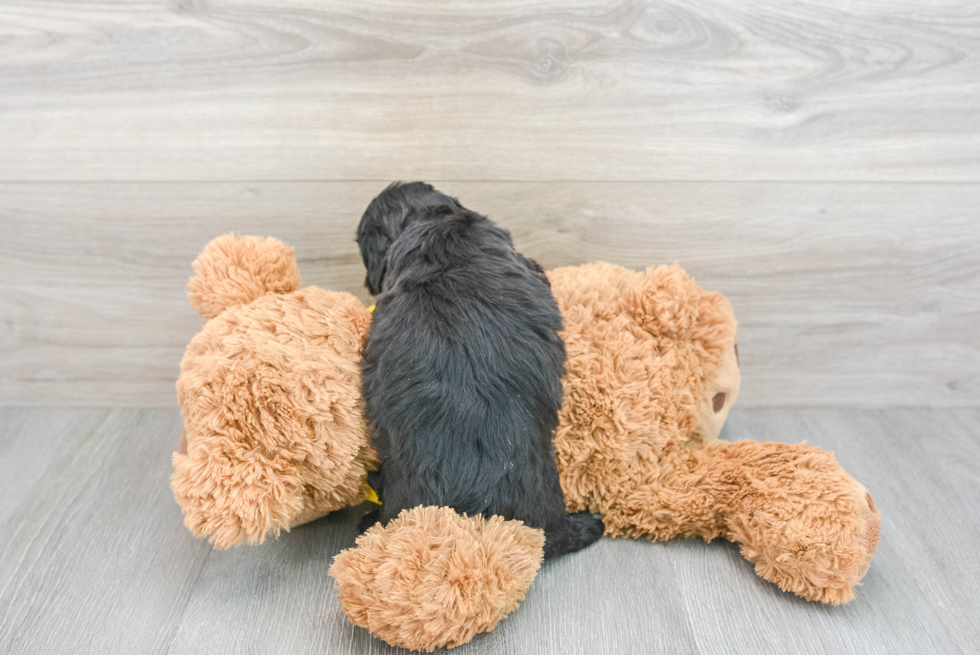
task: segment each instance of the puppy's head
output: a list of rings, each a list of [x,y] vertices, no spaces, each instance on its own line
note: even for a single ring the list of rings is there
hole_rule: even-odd
[[[434,209],[441,207],[460,208],[458,201],[434,189],[431,185],[421,182],[407,183],[394,183],[388,187],[371,202],[364,214],[358,227],[357,240],[367,272],[365,283],[370,293],[375,296],[381,292],[387,267],[387,255],[390,246],[410,223]]]

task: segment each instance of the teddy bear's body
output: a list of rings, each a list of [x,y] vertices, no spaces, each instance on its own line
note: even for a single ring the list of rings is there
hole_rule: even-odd
[[[881,523],[870,496],[826,451],[800,444],[719,441],[717,437],[740,388],[735,340],[736,322],[727,301],[717,293],[703,291],[676,265],[638,272],[602,263],[553,270],[548,276],[563,317],[567,354],[564,400],[554,440],[562,487],[569,510],[602,512],[608,536],[662,538],[699,536],[735,540],[761,576],[807,599],[836,604],[850,600],[873,555]],[[187,454],[175,453],[173,487],[189,528],[221,547],[255,540],[365,498],[367,470],[374,465],[360,398],[359,358],[371,316],[352,295],[300,287],[290,250],[275,240],[235,239],[229,235],[209,244],[196,263],[189,291],[193,302],[210,321],[189,346],[178,387],[188,438]],[[446,508],[416,508],[363,534],[356,547],[340,553],[331,567],[343,606],[351,620],[393,644],[422,650],[458,645],[493,626],[521,600],[541,562],[543,535],[519,523],[459,516]]]

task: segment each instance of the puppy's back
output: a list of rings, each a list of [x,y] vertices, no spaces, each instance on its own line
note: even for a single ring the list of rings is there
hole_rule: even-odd
[[[561,315],[544,277],[534,263],[515,252],[508,233],[479,215],[457,208],[415,222],[393,244],[388,259],[388,287],[380,297],[365,354],[363,385],[373,437],[384,462],[384,500],[385,519],[418,504],[447,505],[466,513],[498,514],[515,518],[541,511],[543,496],[555,495],[541,474],[541,467],[555,464],[551,440],[561,402],[565,352],[560,336]]]

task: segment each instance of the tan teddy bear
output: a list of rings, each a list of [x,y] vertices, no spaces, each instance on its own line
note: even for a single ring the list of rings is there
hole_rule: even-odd
[[[609,536],[667,539],[676,536],[722,537],[737,542],[760,576],[807,599],[836,604],[849,601],[874,553],[881,524],[870,495],[839,466],[831,454],[805,445],[716,440],[739,389],[734,316],[721,294],[703,291],[676,265],[639,272],[600,263],[554,270],[548,274],[565,323],[563,334],[568,354],[564,404],[555,436],[556,455],[568,509],[602,512]],[[194,305],[209,321],[187,349],[178,386],[187,435],[186,452],[174,455],[173,488],[190,530],[222,547],[256,541],[367,497],[366,475],[375,463],[366,432],[360,395],[359,358],[370,321],[369,312],[350,294],[302,288],[290,250],[277,240],[226,236],[211,242],[196,262],[188,291]],[[542,561],[543,532],[499,517],[464,517],[447,508],[421,507],[406,511],[386,526],[377,525],[358,538],[356,547],[340,553],[331,568],[343,607],[352,621],[392,644],[422,650],[459,645],[492,628],[522,600]]]

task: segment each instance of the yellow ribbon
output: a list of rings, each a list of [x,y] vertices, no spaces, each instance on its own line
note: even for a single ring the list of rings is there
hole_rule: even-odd
[[[380,505],[382,504],[375,490],[368,485],[367,486],[367,493],[366,500],[369,502]],[[373,304],[367,308],[367,311],[373,313],[377,305]]]

